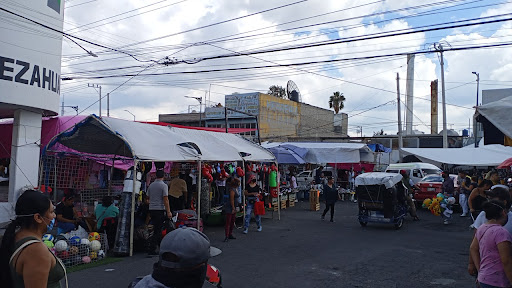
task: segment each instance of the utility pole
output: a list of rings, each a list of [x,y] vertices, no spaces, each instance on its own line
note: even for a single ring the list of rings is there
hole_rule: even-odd
[[[445,87],[444,68],[444,64],[443,49],[442,44],[438,43],[440,44],[434,45],[436,51],[440,52],[441,77],[442,85],[442,95],[443,115],[443,148],[448,148],[447,129],[446,110]]]
[[[397,73],[397,79],[396,77],[397,85],[397,101],[398,121],[398,136],[399,156],[399,160],[401,163],[402,159],[402,150],[403,146],[402,137],[402,132],[401,113],[401,105],[400,96],[399,73]]]
[[[405,122],[406,130],[405,135],[412,135],[413,119],[413,115],[414,105],[413,100],[414,100],[413,96],[414,84],[414,64],[415,54],[407,54],[407,68],[406,91],[406,117]]]
[[[107,93],[107,117],[110,117],[109,110],[109,93]]]
[[[64,94],[62,94],[62,105],[61,112],[61,116],[64,116]]]
[[[228,133],[228,108],[226,107],[224,107],[225,109],[224,108],[225,112],[225,132]]]
[[[238,113],[247,115],[255,118],[256,124],[256,128],[258,135],[258,143],[261,144],[260,130],[259,129],[258,116],[256,115],[245,112],[230,108],[225,107],[226,110],[232,111]],[[361,128],[362,130],[362,125]]]
[[[101,91],[102,87],[100,85],[96,84],[88,84],[88,87],[91,87],[97,89],[95,88],[99,88],[99,116],[101,119],[102,115],[102,95]]]
[[[474,147],[477,148],[478,146],[477,137],[478,127],[478,123],[476,122],[476,118],[474,118],[475,125],[474,126],[473,132],[474,136]],[[477,85],[476,102],[476,107],[480,106],[479,105],[479,73],[475,72],[472,72],[472,74],[475,74],[477,78],[476,81],[477,81]]]

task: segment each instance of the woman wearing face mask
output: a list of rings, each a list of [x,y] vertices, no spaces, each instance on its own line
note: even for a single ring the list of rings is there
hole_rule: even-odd
[[[51,253],[47,246],[41,241],[42,237],[47,231],[52,229],[55,217],[54,207],[48,197],[38,191],[28,190],[19,197],[16,203],[15,211],[16,217],[7,227],[3,237],[0,252],[0,271],[2,282],[2,287],[24,287],[28,288],[37,287],[46,287],[53,288],[60,287],[60,280],[65,277],[65,268],[58,258]]]
[[[256,177],[252,174],[249,183],[246,187],[246,189],[244,192],[247,202],[243,233],[247,235],[248,231],[251,217],[251,214],[254,210],[255,203],[259,201],[259,196],[261,189],[256,182]],[[261,219],[261,215],[255,215],[255,219],[257,224],[257,231],[260,232],[262,231]]]
[[[496,200],[492,200],[483,204],[483,210],[485,211],[488,222],[479,227],[477,231],[470,247],[470,254],[478,272],[478,281],[481,288],[507,287],[511,287],[512,279],[512,260],[510,256],[512,251],[512,236],[503,226],[508,220],[507,211],[503,202]]]

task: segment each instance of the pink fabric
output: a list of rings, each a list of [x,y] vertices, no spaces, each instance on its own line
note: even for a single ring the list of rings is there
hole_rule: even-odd
[[[490,285],[501,287],[510,287],[511,285],[504,271],[497,246],[500,243],[507,241],[512,243],[512,237],[508,231],[500,225],[496,224],[484,224],[477,229],[476,237],[479,242],[479,249],[481,261],[480,262],[480,270],[478,274],[478,281]]]

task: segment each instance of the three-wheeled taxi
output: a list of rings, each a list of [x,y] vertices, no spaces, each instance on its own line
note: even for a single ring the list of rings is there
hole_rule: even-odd
[[[406,200],[406,190],[402,183],[402,175],[394,173],[372,172],[362,174],[356,177],[355,182],[357,199],[359,210],[358,220],[362,226],[366,226],[369,222],[378,223],[393,224],[397,230],[402,227],[408,208]]]

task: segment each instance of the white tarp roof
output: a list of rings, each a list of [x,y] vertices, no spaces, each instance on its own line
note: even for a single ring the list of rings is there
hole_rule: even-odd
[[[100,118],[92,114],[70,130],[56,136],[48,145],[50,150],[53,144],[58,142],[69,148],[85,153],[122,156],[147,161],[194,161],[198,160],[207,161],[239,161],[244,160],[238,151],[251,150],[255,154],[257,146],[240,141],[236,142],[236,148],[219,137],[212,136],[212,132],[200,131],[193,133],[186,133],[193,130],[168,127],[110,118]],[[261,154],[267,151],[262,148],[259,148]]]
[[[510,96],[497,101],[496,101],[483,105],[477,107],[477,113],[484,117],[497,128],[508,137],[512,138],[512,117],[510,117],[510,112],[512,109],[512,96]]]
[[[385,185],[385,187],[389,189],[402,180],[402,175],[396,173],[374,172],[364,173],[357,176],[355,180],[355,186],[366,185]]]
[[[505,147],[504,145],[487,145],[475,148],[473,146],[461,148],[404,148],[402,149],[405,153],[414,155],[424,162],[428,162],[438,166],[443,163],[446,164],[468,166],[497,166],[502,163],[505,159],[512,157],[512,147]]]
[[[362,161],[366,161],[370,162],[374,160],[373,155],[373,151],[370,150],[366,144],[356,143],[334,143],[320,142],[316,143],[304,142],[284,142],[282,143],[268,143],[262,144],[263,147],[268,148],[279,146],[287,148],[293,151],[295,147],[302,149],[307,149],[307,152],[303,158],[307,163],[314,163],[318,164],[323,163],[359,163]]]
[[[175,132],[183,136],[188,139],[203,139],[203,141],[209,141],[209,139],[217,139],[225,143],[224,145],[228,144],[237,150],[242,156],[246,161],[269,162],[275,162],[275,157],[272,153],[261,146],[250,141],[244,138],[239,135],[226,133],[214,132],[197,130],[171,127],[170,129]]]

